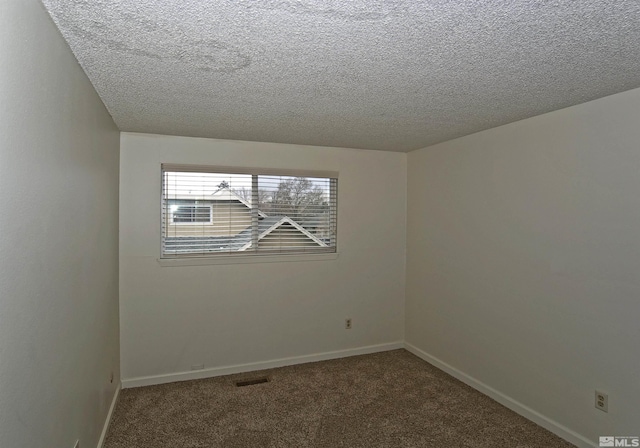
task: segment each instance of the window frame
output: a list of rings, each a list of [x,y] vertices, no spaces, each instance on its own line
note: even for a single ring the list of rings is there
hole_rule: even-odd
[[[163,266],[175,266],[215,264],[226,264],[287,261],[308,261],[332,259],[338,259],[338,181],[339,173],[335,171],[303,170],[237,167],[206,165],[189,165],[183,164],[161,163],[160,208],[160,256],[157,261]],[[255,250],[226,252],[169,254],[165,253],[166,224],[195,226],[208,224],[203,222],[183,223],[173,223],[173,215],[169,221],[166,216],[165,203],[165,172],[180,172],[242,175],[261,176],[303,177],[329,179],[329,222],[331,239],[328,247],[269,250]],[[257,217],[263,215],[257,207],[250,207],[251,215]],[[214,210],[210,204],[210,224],[214,221]],[[252,220],[252,229],[256,220]]]

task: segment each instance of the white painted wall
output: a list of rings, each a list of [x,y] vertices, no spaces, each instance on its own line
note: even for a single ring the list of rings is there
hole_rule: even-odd
[[[93,88],[41,4],[36,0],[1,0],[0,5],[0,189],[2,196],[0,225],[0,448],[71,448],[78,437],[82,447],[96,447],[118,380],[109,384],[110,371],[119,372],[117,238],[119,133]]]
[[[192,365],[202,364],[209,369],[403,341],[405,279],[406,155],[401,153],[339,149],[124,133],[121,138],[120,245],[122,376],[129,379],[189,371]],[[162,162],[173,163],[339,171],[338,259],[318,261],[173,267],[161,267],[157,261],[160,249],[160,166]],[[344,330],[345,317],[353,318],[353,330]]]
[[[406,342],[594,442],[598,435],[640,435],[640,349],[640,90],[634,90],[447,142],[408,154],[408,204]],[[597,387],[609,393],[609,414],[594,409],[594,391]]]

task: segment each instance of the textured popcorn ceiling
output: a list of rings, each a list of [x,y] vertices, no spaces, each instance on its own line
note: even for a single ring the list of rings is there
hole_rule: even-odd
[[[640,86],[640,3],[636,0],[484,0],[228,0],[42,0],[122,131],[402,151],[409,151],[449,139]]]

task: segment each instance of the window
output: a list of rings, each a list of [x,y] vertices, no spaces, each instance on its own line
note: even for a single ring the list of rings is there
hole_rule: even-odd
[[[336,252],[337,216],[337,174],[324,172],[300,172],[175,165],[162,165],[162,258],[322,253]]]
[[[212,210],[210,205],[198,205],[198,201],[181,200],[169,200],[170,219],[173,224],[211,223]]]

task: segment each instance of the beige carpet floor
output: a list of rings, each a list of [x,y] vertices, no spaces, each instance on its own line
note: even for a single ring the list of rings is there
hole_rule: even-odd
[[[456,447],[545,448],[574,446],[499,404],[404,350],[386,352],[221,377],[122,390],[108,434],[105,448],[318,447],[367,447]],[[271,382],[236,388],[235,381],[268,376]]]

